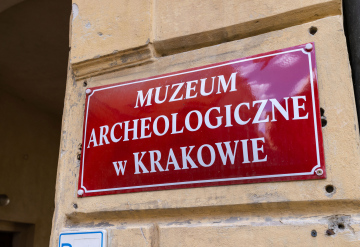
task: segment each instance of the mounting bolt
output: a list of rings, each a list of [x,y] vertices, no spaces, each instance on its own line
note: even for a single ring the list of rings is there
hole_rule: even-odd
[[[86,89],[86,94],[88,95],[92,93],[92,90],[90,89]]]
[[[318,169],[315,171],[316,175],[320,176],[323,175],[323,170],[322,169]]]
[[[314,46],[310,43],[309,43],[305,45],[305,50],[308,52],[312,51],[313,47]]]
[[[77,190],[79,191],[77,192],[79,196],[82,196],[84,193],[84,191],[80,189],[81,190]]]
[[[321,123],[322,127],[325,127],[327,124],[327,120],[325,116],[321,116]]]
[[[311,232],[311,236],[314,237],[318,236],[317,235],[317,231],[316,230],[312,230]]]

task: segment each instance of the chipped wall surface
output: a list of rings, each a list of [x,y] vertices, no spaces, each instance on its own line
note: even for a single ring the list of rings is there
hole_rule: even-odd
[[[359,138],[352,83],[341,13],[341,3],[337,1],[240,1],[203,1],[197,5],[189,1],[168,2],[160,0],[133,4],[127,1],[110,1],[109,6],[103,6],[97,1],[74,1],[78,8],[78,14],[73,10],[71,61],[69,68],[62,131],[56,195],[56,204],[50,246],[57,246],[60,232],[69,230],[104,229],[108,230],[108,246],[235,246],[240,245],[273,246],[358,246],[360,239],[359,182],[360,170]],[[128,81],[252,55],[302,44],[315,41],[320,103],[328,120],[323,132],[327,179],[316,180],[236,185],[135,193],[77,198],[79,163],[77,159],[78,146],[81,141],[86,88]],[[121,29],[112,28],[112,35],[119,38],[116,43],[99,40],[96,32],[109,33],[110,27],[120,25]],[[81,34],[87,22],[99,24],[88,40]],[[118,13],[127,13],[122,22],[113,24]],[[326,185],[334,185],[335,191],[329,194],[325,189]],[[234,34],[228,39],[220,30],[229,30]],[[311,26],[319,28],[315,35],[308,33]],[[254,25],[257,21],[266,20],[261,29]],[[206,35],[206,39],[198,39],[192,34]],[[125,41],[119,39],[124,36],[131,37]],[[210,20],[214,21],[214,25],[206,25]],[[132,57],[130,63],[124,57]]]

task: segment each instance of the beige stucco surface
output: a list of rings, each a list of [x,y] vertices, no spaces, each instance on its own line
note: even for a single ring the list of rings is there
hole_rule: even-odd
[[[275,0],[250,0],[238,1],[234,0],[228,1],[207,0],[195,3],[189,0],[183,1],[172,1],[160,0],[154,2],[154,45],[158,53],[163,54],[172,54],[178,51],[197,48],[205,45],[210,45],[247,37],[299,24],[331,15],[339,15],[341,12],[341,1],[335,0],[295,1],[288,0],[279,2]]]
[[[56,202],[50,246],[56,246],[60,232],[65,230],[104,229],[108,231],[109,246],[236,246],[240,245],[271,246],[354,246],[359,244],[360,169],[359,139],[351,76],[345,39],[343,31],[342,16],[327,16],[314,21],[216,45],[206,45],[202,48],[160,57],[153,54],[152,62],[111,72],[103,73],[86,78],[88,87],[105,85],[137,79],[238,58],[315,41],[319,89],[320,106],[324,108],[328,123],[323,129],[323,133],[327,179],[319,180],[237,185],[122,194],[81,198],[77,198],[79,163],[77,159],[78,146],[82,139],[83,118],[85,99],[84,80],[72,76],[72,64],[70,64],[64,110],[57,184]],[[336,187],[336,193],[328,194],[323,187],[330,184]],[[335,229],[335,235],[327,236],[324,232],[331,227]],[[314,35],[309,34],[310,26],[316,26],[319,31]],[[300,8],[294,2],[284,2],[293,8]],[[309,234],[314,228],[319,235],[315,238]],[[338,229],[338,223],[344,224],[345,229]],[[192,26],[196,31],[202,24]],[[311,3],[302,0],[300,4]],[[249,0],[243,3],[252,4]],[[238,22],[243,20],[232,20]]]
[[[237,1],[233,0],[229,1],[207,0],[198,2],[190,1],[138,0],[134,1],[124,0],[111,0],[104,4],[98,0],[74,0],[72,7],[70,42],[71,50],[70,61],[72,65],[73,72],[77,79],[81,79],[153,62],[153,57],[173,54],[241,39],[309,22],[329,16],[341,15],[341,0],[327,0],[279,1],[275,0],[255,1],[251,0]]]
[[[318,5],[329,6],[333,4],[340,8],[340,1],[334,0],[313,0],[299,1],[285,0],[280,2],[272,0],[245,0],[241,1],[233,0],[226,1],[206,0],[194,3],[192,0],[176,1],[157,0],[154,4],[155,14],[154,13],[155,31],[154,35],[156,40],[162,40],[189,35],[191,34],[204,32],[219,28],[228,27],[238,24],[277,15],[288,12],[305,8],[317,8]]]
[[[257,32],[264,32],[278,28],[297,24],[329,15],[341,14],[341,0],[317,0],[295,1],[288,0],[279,2],[275,0],[256,1],[250,0],[238,1],[234,0],[228,1],[207,0],[195,3],[191,1],[174,1],[158,0],[154,1],[142,0],[128,1],[130,0],[109,1],[105,4],[98,0],[87,1],[83,0],[74,0],[71,22],[71,63],[75,64],[126,50],[138,48],[154,42],[160,53],[170,53],[169,47],[175,50],[188,46],[199,45],[216,41],[236,39],[237,36],[253,35]],[[196,36],[202,39],[198,40]]]
[[[207,0],[198,2],[190,1],[166,1],[162,0],[144,1],[112,0],[104,4],[99,1],[74,0],[71,21],[71,49],[62,128],[55,200],[56,204],[50,246],[57,246],[60,232],[65,231],[104,229],[108,231],[108,246],[238,246],[243,245],[266,246],[358,246],[360,242],[360,179],[359,133],[355,108],[352,82],[342,21],[340,0],[267,1],[227,1]],[[83,120],[86,88],[128,81],[239,58],[306,43],[315,42],[320,104],[328,121],[323,133],[327,179],[302,181],[250,184],[134,193],[78,198],[77,194],[80,163],[77,158],[82,137]],[[325,188],[328,184],[335,187],[335,193],[326,193]],[[311,26],[319,28],[315,35],[308,33]],[[334,229],[334,235],[325,234],[328,229]],[[317,237],[310,236],[312,229],[317,231]]]
[[[19,232],[19,229],[25,228],[29,231],[31,240],[27,244],[34,242],[34,246],[48,246],[49,237],[51,229],[51,221],[54,208],[54,203],[53,198],[55,193],[54,189],[58,154],[57,149],[60,137],[58,132],[60,123],[57,118],[46,113],[25,102],[21,99],[0,91],[0,113],[1,117],[0,126],[1,145],[0,152],[0,194],[4,194],[8,196],[11,202],[8,205],[0,207],[0,231],[12,231]],[[31,246],[21,244],[13,246]]]
[[[150,41],[152,22],[151,23],[152,2],[145,0],[132,0],[110,1],[105,2],[97,0],[77,0],[73,2],[72,17],[70,23],[72,29],[71,38],[71,54],[70,59],[72,63],[76,63],[111,54],[115,54],[121,51],[147,45]]]

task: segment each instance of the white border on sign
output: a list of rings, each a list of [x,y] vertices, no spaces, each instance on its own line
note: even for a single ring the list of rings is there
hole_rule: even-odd
[[[62,238],[60,237],[67,235],[77,235],[94,234],[100,234],[101,236],[101,247],[107,247],[107,231],[105,230],[95,230],[91,231],[87,230],[88,231],[84,230],[86,231],[73,231],[61,232],[59,236],[59,246],[60,247],[62,247],[62,245],[60,246],[60,244],[65,244],[66,243],[62,243]],[[68,246],[67,244],[66,246]]]
[[[221,67],[229,65],[258,59],[273,56],[300,51],[308,56],[309,66],[310,80],[312,96],[312,100],[314,120],[315,139],[316,145],[316,149],[317,163],[310,172],[295,173],[287,174],[266,175],[262,176],[243,177],[233,178],[215,179],[203,180],[191,181],[168,183],[157,184],[149,185],[133,186],[116,188],[102,189],[92,190],[87,190],[83,184],[84,165],[85,151],[86,149],[84,147],[82,158],[81,188],[87,193],[91,193],[111,191],[117,191],[133,189],[146,188],[165,186],[183,185],[190,184],[210,183],[217,182],[233,181],[250,180],[266,178],[290,177],[295,176],[314,175],[315,170],[321,166],[320,161],[320,156],[318,138],[317,125],[316,118],[317,120],[316,114],[315,97],[313,77],[311,56],[311,52],[307,52],[304,47],[299,49],[296,49],[272,54],[258,57],[235,61],[223,64],[208,67],[184,72],[168,75],[126,83],[102,88],[93,90],[93,91],[88,97],[86,116],[85,123],[85,130],[83,143],[86,143],[86,138],[87,122],[89,105],[91,96],[97,91],[100,91],[113,88],[134,84],[166,78],[175,76],[185,74]]]

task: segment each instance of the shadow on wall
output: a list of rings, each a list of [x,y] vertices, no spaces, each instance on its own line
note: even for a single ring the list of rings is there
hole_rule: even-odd
[[[48,246],[49,242],[54,204],[55,187],[61,128],[61,120],[66,81],[68,53],[69,22],[71,11],[71,1],[15,0],[0,1],[0,109],[0,213],[0,246],[4,247],[9,246]]]

